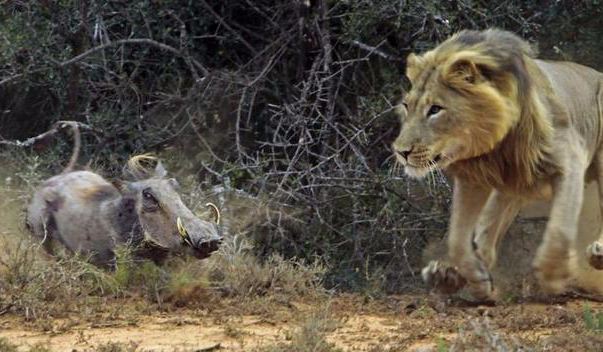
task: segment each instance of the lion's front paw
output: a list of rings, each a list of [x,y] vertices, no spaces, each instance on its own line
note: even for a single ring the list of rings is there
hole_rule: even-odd
[[[428,284],[436,288],[436,290],[442,293],[449,294],[456,292],[465,286],[466,281],[455,268],[445,263],[438,261],[431,261],[428,265],[422,269],[422,279]]]
[[[477,299],[490,301],[495,300],[497,295],[493,285],[493,281],[489,272],[483,263],[478,261],[472,265],[465,265],[460,267],[467,269],[461,274],[460,268],[438,261],[431,261],[422,271],[422,276],[425,282],[434,287],[440,292],[446,294],[450,294],[456,292],[468,284],[470,293]]]
[[[603,244],[597,241],[596,241],[587,247],[586,253],[588,262],[592,267],[598,270],[603,270]]]

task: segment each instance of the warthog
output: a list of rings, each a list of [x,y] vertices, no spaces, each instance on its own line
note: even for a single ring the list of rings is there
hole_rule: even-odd
[[[136,179],[132,182],[122,181],[112,184],[96,173],[85,171],[70,171],[75,157],[64,172],[45,181],[34,194],[27,210],[27,225],[35,237],[39,239],[49,253],[53,255],[53,242],[60,242],[70,251],[90,256],[91,262],[99,266],[111,267],[115,260],[115,248],[119,243],[134,248],[134,252],[137,256],[152,259],[157,262],[163,260],[168,254],[190,252],[198,258],[205,258],[218,248],[221,241],[220,231],[217,225],[200,219],[183,203],[179,194],[177,181],[172,178],[166,178],[167,172],[159,161],[153,172],[144,172],[142,165],[155,158],[143,155],[131,158],[125,169]],[[219,224],[219,210],[209,203],[216,212]]]

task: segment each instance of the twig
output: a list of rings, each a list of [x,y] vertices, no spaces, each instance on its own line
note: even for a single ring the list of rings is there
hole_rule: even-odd
[[[191,58],[187,58],[183,52],[170,46],[152,39],[144,38],[134,38],[130,39],[126,39],[118,40],[97,46],[88,50],[85,52],[65,61],[61,62],[54,61],[55,66],[62,68],[76,63],[97,52],[112,46],[127,44],[145,44],[157,47],[163,50],[165,50],[190,61],[191,63],[205,75],[209,73],[208,69],[204,67],[201,63]],[[11,82],[24,76],[26,73],[20,73],[4,79],[0,81],[0,86]],[[50,68],[48,66],[43,68],[37,69],[27,72],[27,74],[42,72]]]
[[[240,33],[227,24],[225,20],[217,13],[215,11],[205,0],[201,0],[201,2],[204,6],[215,18],[219,20],[222,25],[229,31],[238,38],[241,42],[253,55],[257,55],[257,51],[242,37]]]
[[[222,344],[218,343],[212,346],[197,349],[195,352],[207,352],[216,351],[222,349],[221,345]]]
[[[1,308],[0,311],[0,316],[5,314],[9,312],[10,310],[14,305],[14,303],[8,303],[8,304]]]
[[[59,132],[75,124],[81,131],[83,129],[93,131],[98,133],[92,126],[80,122],[72,121],[57,121],[51,129],[37,136],[28,138],[24,141],[20,141],[16,140],[14,141],[10,140],[0,139],[0,145],[6,145],[23,148],[25,147],[29,147],[47,138],[52,137]]]
[[[180,51],[183,55],[182,57],[188,66],[195,79],[196,82],[199,82],[201,79],[197,71],[190,54],[189,53],[187,42],[188,36],[186,29],[186,24],[172,11],[170,11],[170,15],[180,24]],[[207,72],[204,72],[204,75],[207,75]]]
[[[399,61],[403,61],[403,59],[398,57],[395,57],[389,54],[388,54],[381,50],[376,47],[365,44],[360,42],[356,40],[352,40],[351,43],[352,44],[357,47],[361,49],[369,52],[369,54],[375,54],[385,59],[398,62]]]

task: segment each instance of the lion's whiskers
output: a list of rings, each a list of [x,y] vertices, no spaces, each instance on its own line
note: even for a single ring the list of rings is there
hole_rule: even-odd
[[[428,188],[430,195],[436,188],[436,181],[434,173],[434,171],[439,170],[435,161],[430,159],[427,163],[428,175]]]

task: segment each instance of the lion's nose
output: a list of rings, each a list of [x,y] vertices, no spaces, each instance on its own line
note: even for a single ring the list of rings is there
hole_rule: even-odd
[[[408,160],[408,157],[412,151],[412,146],[411,148],[405,149],[396,149],[396,152],[401,156],[405,159],[403,160]]]

